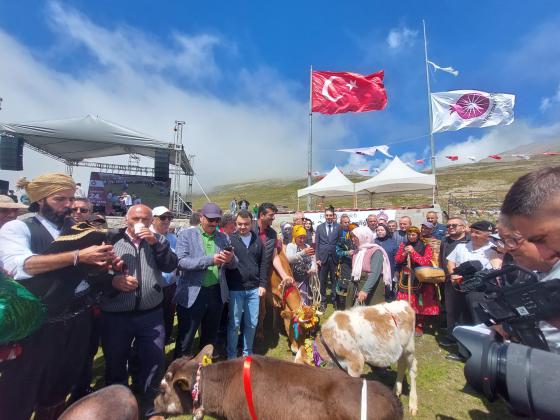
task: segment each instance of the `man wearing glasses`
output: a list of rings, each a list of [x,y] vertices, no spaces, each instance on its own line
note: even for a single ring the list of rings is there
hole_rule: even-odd
[[[91,204],[87,198],[81,197],[76,197],[73,204],[72,209],[72,213],[71,215],[73,220],[77,223],[84,222],[88,220],[91,214]]]
[[[448,236],[444,237],[441,241],[439,253],[439,267],[443,268],[446,274],[446,281],[444,285],[444,290],[447,326],[447,335],[440,338],[439,344],[445,347],[454,346],[456,341],[452,334],[453,328],[457,325],[466,323],[467,306],[464,295],[456,290],[451,283],[450,274],[448,270],[447,258],[458,244],[467,244],[470,240],[470,236],[466,233],[467,227],[467,223],[463,218],[452,216],[448,221],[446,228],[448,232]]]
[[[200,327],[200,348],[215,343],[224,303],[230,298],[224,268],[233,269],[237,268],[238,259],[234,254],[233,249],[225,234],[216,230],[223,216],[220,207],[214,203],[206,203],[201,211],[201,223],[199,227],[180,231],[177,243],[177,255],[179,259],[178,264],[182,274],[177,281],[177,290],[175,296],[175,301],[177,305],[178,327],[178,334],[174,357],[193,356],[192,346],[196,333]]]

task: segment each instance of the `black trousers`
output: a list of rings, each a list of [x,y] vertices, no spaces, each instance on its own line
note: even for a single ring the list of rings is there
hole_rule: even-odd
[[[92,312],[88,310],[63,321],[45,323],[39,330],[20,342],[24,351],[19,357],[13,360],[7,360],[0,364],[0,418],[14,420],[28,420],[33,412],[38,409],[42,410],[62,403],[75,386],[87,362],[90,345],[90,335],[92,320]]]
[[[208,344],[215,344],[223,308],[223,303],[221,297],[220,284],[208,287],[202,287],[194,303],[189,309],[179,304],[177,305],[178,327],[178,334],[174,354],[174,358],[185,356],[193,356],[192,346],[197,331],[200,326],[200,349]]]
[[[320,287],[321,297],[321,304],[326,306],[327,302],[327,286],[329,278],[331,282],[331,293],[330,302],[334,304],[336,301],[336,291],[337,277],[336,275],[337,265],[333,258],[329,257],[326,261],[321,261],[321,266],[319,272]]]
[[[470,323],[469,311],[466,300],[465,294],[458,291],[453,287],[451,281],[445,281],[444,286],[445,306],[446,312],[447,334],[450,339],[454,339],[452,332],[454,327],[458,325],[466,325]]]

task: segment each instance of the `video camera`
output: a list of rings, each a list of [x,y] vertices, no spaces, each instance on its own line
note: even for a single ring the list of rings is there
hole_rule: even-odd
[[[479,302],[482,316],[484,323],[489,326],[501,324],[504,330],[514,339],[528,346],[548,351],[549,347],[541,331],[538,327],[538,321],[544,320],[560,314],[560,278],[540,283],[535,273],[515,265],[507,265],[499,270],[483,270],[480,261],[470,261],[460,265],[454,270],[454,274],[459,274],[464,278],[456,287],[462,292],[484,292],[484,302]]]

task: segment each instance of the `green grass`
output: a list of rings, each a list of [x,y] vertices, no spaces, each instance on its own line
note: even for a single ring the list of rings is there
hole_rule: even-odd
[[[500,401],[491,403],[473,392],[466,384],[463,373],[463,364],[445,359],[445,355],[449,353],[438,345],[436,339],[438,330],[437,326],[427,328],[423,336],[416,339],[416,352],[418,363],[417,388],[418,398],[418,414],[414,419],[432,419],[436,418],[447,419],[497,419],[513,418],[508,412],[504,403]],[[288,361],[293,361],[293,356],[289,350],[286,337],[280,334],[278,340],[255,346],[255,352]],[[380,381],[391,388],[394,384],[396,373],[396,369],[394,365],[390,370],[381,370],[377,369],[373,372],[368,369],[364,371],[364,377]],[[96,357],[94,365],[94,379],[97,389],[103,385],[103,356],[100,349]],[[406,419],[413,419],[408,413],[408,386],[405,386],[404,394],[401,398]],[[166,346],[167,361],[171,361],[174,344]],[[192,416],[178,416],[176,420],[190,419]],[[323,316],[323,320],[329,317],[331,309]]]

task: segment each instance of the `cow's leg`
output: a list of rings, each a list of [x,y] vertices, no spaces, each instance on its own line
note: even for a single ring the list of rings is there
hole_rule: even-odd
[[[416,377],[417,371],[417,361],[414,353],[407,353],[407,362],[409,369],[410,383],[409,406],[409,410],[411,415],[416,415],[418,410],[417,405]]]
[[[394,387],[394,391],[397,397],[399,397],[402,393],[402,384],[406,371],[407,365],[407,361],[405,353],[403,352],[400,357],[397,364],[397,374],[396,381]]]
[[[297,341],[295,340],[295,336],[293,328],[293,324],[292,319],[288,318],[284,318],[284,326],[286,331],[287,337],[291,352],[295,355],[297,352],[299,348]]]

